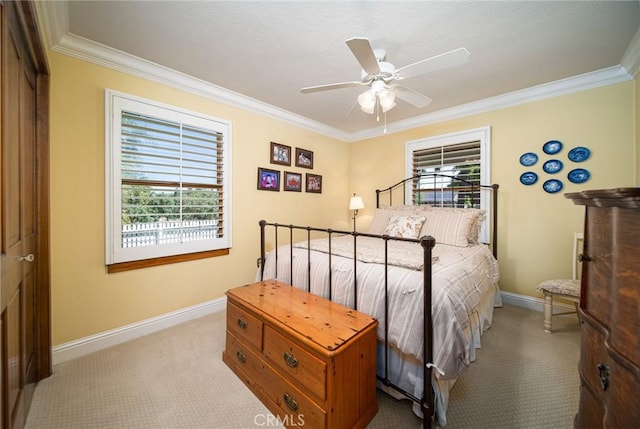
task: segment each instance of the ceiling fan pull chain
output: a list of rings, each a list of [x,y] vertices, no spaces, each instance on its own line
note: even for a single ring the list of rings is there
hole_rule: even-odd
[[[387,132],[387,125],[386,116],[386,112],[384,112],[384,125],[383,134],[386,134]]]

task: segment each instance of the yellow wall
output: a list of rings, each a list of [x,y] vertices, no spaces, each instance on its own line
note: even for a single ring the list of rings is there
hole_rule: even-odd
[[[351,144],[351,187],[365,198],[365,208],[358,220],[364,229],[371,219],[375,205],[375,189],[384,187],[405,176],[405,141],[485,126],[491,126],[491,181],[499,184],[499,259],[501,271],[501,287],[505,291],[536,297],[535,286],[544,279],[571,276],[571,242],[573,232],[582,231],[584,210],[565,198],[564,193],[590,189],[633,186],[637,176],[635,171],[634,82],[628,82],[536,102],[415,129]],[[531,151],[538,153],[542,160],[552,158],[541,151],[542,145],[551,138],[561,140],[566,145],[559,158],[566,164],[560,176],[565,184],[563,191],[557,194],[548,194],[541,189],[541,181],[530,187],[520,184],[519,175],[526,170],[519,163],[520,154]],[[566,173],[576,164],[568,161],[566,155],[569,149],[576,146],[585,146],[591,149],[592,157],[578,166],[589,169],[593,177],[585,184],[575,185],[566,180]],[[542,173],[540,160],[533,170]],[[543,173],[540,177],[550,176]]]
[[[349,227],[348,199],[350,190],[348,186],[349,144],[299,128],[119,72],[56,53],[51,53],[51,114],[50,119],[51,170],[52,332],[54,345],[80,338],[221,297],[228,288],[248,283],[254,278],[259,250],[259,234],[258,221],[262,218],[272,221],[330,226],[334,228]],[[232,122],[233,246],[228,256],[113,274],[106,274],[104,260],[104,88],[112,89],[197,111]],[[313,150],[315,166],[311,172],[323,175],[323,194],[257,191],[257,166],[306,173],[311,170],[269,164],[270,141]]]
[[[640,181],[636,166],[640,143],[635,131],[637,90],[633,82],[618,84],[353,143],[346,143],[306,130],[100,66],[55,53],[50,53],[51,79],[51,182],[52,318],[53,344],[56,345],[221,297],[228,288],[250,282],[254,277],[259,250],[258,219],[350,229],[349,197],[353,191],[364,197],[366,207],[358,218],[360,231],[372,218],[375,190],[404,178],[405,141],[485,126],[492,127],[492,181],[501,185],[499,258],[501,266],[503,290],[539,298],[533,289],[542,279],[570,275],[570,234],[582,229],[583,211],[559,194],[549,195],[538,186],[524,187],[517,178],[525,169],[517,163],[520,155],[530,150],[540,153],[543,142],[557,138],[565,143],[562,160],[570,147],[581,145],[591,148],[593,157],[583,164],[594,176],[584,186],[567,183],[564,192],[632,185]],[[104,89],[108,88],[201,112],[233,122],[233,247],[229,256],[106,275],[104,263]],[[323,175],[323,194],[256,191],[257,166],[304,173],[309,170],[269,165],[269,141],[314,151],[314,173]]]

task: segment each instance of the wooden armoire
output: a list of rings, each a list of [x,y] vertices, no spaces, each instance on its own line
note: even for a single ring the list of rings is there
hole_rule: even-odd
[[[581,257],[583,264],[580,306],[581,330],[581,346],[579,373],[581,382],[579,408],[575,421],[575,428],[589,428],[632,429],[640,427],[640,188],[619,188],[617,189],[595,190],[566,194],[575,204],[586,206],[584,237],[584,248]]]
[[[44,47],[39,37],[37,16],[34,3],[30,1],[0,1],[0,271],[0,377],[1,381],[0,400],[0,424],[2,428],[23,428],[36,382],[51,374],[50,305],[49,270],[49,166],[48,131],[49,81]]]

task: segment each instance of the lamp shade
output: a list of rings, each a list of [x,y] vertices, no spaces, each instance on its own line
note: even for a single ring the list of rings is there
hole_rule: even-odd
[[[355,195],[350,198],[349,209],[350,210],[357,210],[362,209],[364,208],[364,204],[362,198],[359,196]]]

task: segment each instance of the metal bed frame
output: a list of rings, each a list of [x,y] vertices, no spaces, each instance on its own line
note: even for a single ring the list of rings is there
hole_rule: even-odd
[[[436,243],[435,237],[425,236],[415,239],[395,237],[350,231],[345,231],[287,224],[271,223],[260,219],[260,278],[263,279],[266,254],[266,227],[273,227],[275,239],[274,249],[276,262],[278,258],[278,229],[283,228],[289,231],[289,244],[294,242],[293,230],[307,230],[307,251],[309,264],[307,268],[307,282],[310,288],[311,283],[310,242],[312,232],[325,233],[328,239],[329,253],[329,266],[331,266],[331,240],[334,235],[353,235],[354,256],[356,254],[358,237],[372,237],[384,240],[385,270],[385,320],[389,320],[388,295],[388,241],[401,241],[419,243],[423,249],[424,323],[424,332],[429,333],[429,341],[424,341],[423,358],[424,365],[423,390],[423,397],[419,398],[391,382],[388,376],[388,322],[384,327],[385,362],[384,375],[376,375],[380,382],[419,404],[423,417],[423,429],[429,428],[435,416],[434,395],[431,384],[433,362],[433,334],[431,302],[432,298],[432,251]],[[497,192],[499,185],[482,185],[458,178],[454,179],[463,185],[444,189],[435,188],[438,178],[452,178],[452,176],[434,173],[412,176],[382,190],[376,190],[376,207],[380,208],[380,195],[388,193],[388,206],[392,205],[393,191],[401,187],[403,191],[403,203],[406,203],[406,186],[408,182],[419,183],[424,179],[433,178],[434,187],[425,190],[443,192],[451,192],[451,201],[455,200],[454,196],[456,191],[480,193],[483,188],[492,190],[491,216],[492,235],[491,244],[493,256],[497,259]],[[357,259],[353,258],[354,281],[354,309],[358,311],[357,298]],[[332,279],[330,270],[329,275],[329,301],[332,297]],[[290,268],[290,279],[293,279],[293,268],[291,263]],[[293,259],[293,246],[290,246],[290,258]],[[424,191],[424,187],[417,190]]]

